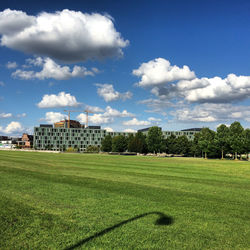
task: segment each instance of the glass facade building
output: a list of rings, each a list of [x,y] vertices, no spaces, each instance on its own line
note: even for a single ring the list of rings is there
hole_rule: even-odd
[[[108,132],[104,129],[98,126],[90,126],[86,128],[70,128],[54,127],[51,125],[40,125],[40,127],[34,127],[34,148],[41,150],[48,150],[62,151],[68,148],[72,148],[77,149],[82,152],[86,150],[88,146],[96,146],[100,147],[102,139],[107,135],[111,135],[113,137],[119,135],[129,136],[131,134],[135,135],[137,133],[123,132]],[[165,139],[173,134],[178,137],[179,136],[186,135],[189,140],[191,140],[194,138],[194,134],[200,131],[195,130],[173,131],[162,131],[163,135]],[[149,128],[142,130],[140,130],[143,134],[147,135]]]

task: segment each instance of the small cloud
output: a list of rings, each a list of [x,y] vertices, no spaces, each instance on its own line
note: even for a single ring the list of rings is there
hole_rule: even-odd
[[[44,59],[40,57],[38,57],[34,59],[27,59],[26,61],[30,64],[35,66],[42,67],[42,70],[38,72],[31,70],[28,71],[26,70],[17,69],[16,71],[12,73],[12,77],[17,78],[24,80],[38,79],[41,80],[48,79],[63,80],[67,80],[76,77],[94,76],[95,72],[87,70],[85,67],[81,67],[76,65],[71,69],[67,66],[62,66],[56,63],[56,62],[49,58]]]
[[[12,113],[0,113],[0,119],[3,118],[9,118],[13,117]]]
[[[130,126],[147,126],[151,124],[149,121],[142,121],[136,119],[138,118],[134,118],[131,120],[123,122],[123,125]]]
[[[94,84],[98,87],[97,90],[98,95],[102,97],[106,102],[115,101],[119,99],[123,100],[124,101],[131,98],[133,94],[132,93],[128,91],[124,93],[121,93],[115,90],[112,84]]]
[[[147,119],[151,122],[160,122],[163,120],[159,118],[150,117]]]
[[[94,113],[100,113],[105,111],[101,108],[96,106],[94,106],[86,105],[85,108],[85,109],[90,111]]]
[[[21,113],[23,114],[17,114],[16,118],[17,117],[18,118],[22,118],[27,116],[27,114],[25,113]]]
[[[5,86],[5,83],[2,81],[0,81],[0,85],[1,87]]]
[[[133,129],[127,128],[129,129],[124,129],[123,132],[134,133],[138,132],[137,131]]]
[[[9,69],[13,69],[17,67],[19,65],[15,62],[11,62],[9,61],[6,65],[7,68]]]
[[[104,130],[106,130],[108,132],[114,132],[114,130],[110,127],[105,127]]]
[[[80,105],[80,103],[78,103],[75,97],[68,93],[62,92],[61,92],[57,95],[53,94],[49,95],[48,94],[44,95],[41,101],[36,105],[40,108],[53,108],[70,107],[76,107]]]

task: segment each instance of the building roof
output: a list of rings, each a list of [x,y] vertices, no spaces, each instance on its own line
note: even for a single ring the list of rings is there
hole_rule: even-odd
[[[201,131],[203,129],[201,128],[191,128],[189,129],[184,129],[180,131]]]

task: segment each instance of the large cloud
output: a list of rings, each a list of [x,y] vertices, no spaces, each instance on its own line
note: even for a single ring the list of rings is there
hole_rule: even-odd
[[[96,72],[96,68],[95,67],[93,71],[88,70],[84,67],[82,67],[75,65],[72,70],[67,66],[61,66],[51,59],[49,58],[42,59],[41,57],[36,57],[38,58],[28,60],[28,63],[37,66],[42,66],[42,70],[38,72],[17,69],[16,71],[12,73],[12,77],[17,78],[24,79],[22,80],[36,79],[34,78],[41,80],[47,79],[49,78],[59,80],[66,80],[75,77],[84,77],[89,75],[93,77]]]
[[[175,65],[173,66],[172,67],[169,61],[163,58],[157,58],[155,59],[150,61],[146,63],[142,63],[140,67],[137,69],[133,70],[133,74],[136,76],[141,77],[141,79],[137,84],[138,86],[145,87],[151,87],[156,86],[163,85],[167,83],[176,81],[181,80],[190,80],[195,78],[195,73],[192,71],[190,71],[189,67],[185,65],[181,68]]]
[[[197,105],[193,107],[188,107],[172,111],[171,113],[178,122],[186,122],[190,123],[195,122],[221,122],[226,121],[245,120],[249,122],[250,122],[250,107],[248,106],[239,105],[225,104],[217,104],[206,103],[198,105]]]
[[[190,81],[180,81],[177,85],[178,90],[184,97],[187,101],[192,102],[201,102],[206,103],[204,102],[217,103],[227,103],[235,101],[239,101],[248,98],[250,94],[250,76],[237,76],[234,74],[230,74],[225,78],[223,79],[219,77],[207,78],[203,78],[199,79],[197,78]]]
[[[7,9],[0,13],[0,34],[2,34],[1,45],[27,53],[46,56],[61,60],[65,62],[71,62],[84,61],[88,59],[101,59],[113,56],[120,56],[123,54],[122,49],[128,45],[128,40],[124,40],[119,32],[115,29],[112,17],[95,13],[91,14],[83,13],[79,11],[73,11],[66,9],[52,13],[43,12],[35,16],[28,15],[24,12]]]
[[[14,121],[11,122],[4,128],[0,126],[0,132],[7,134],[14,135],[21,133],[25,130],[24,129],[21,124],[21,123]]]
[[[114,101],[119,99],[123,100],[130,99],[132,97],[132,93],[128,91],[124,93],[121,93],[115,90],[112,84],[96,84],[97,88],[98,87],[97,91],[98,95],[102,97],[106,102]]]
[[[109,106],[107,106],[105,110],[105,112],[97,114],[89,115],[89,117],[88,118],[90,123],[95,124],[105,124],[114,122],[114,118],[120,118],[129,117],[133,117],[134,115],[126,110],[120,111],[117,110],[112,108]],[[81,114],[77,116],[77,118],[80,122],[85,123],[86,121],[86,114],[82,113]]]
[[[59,112],[46,112],[45,116],[46,117],[39,120],[44,121],[45,121],[50,124],[53,123],[66,119],[67,119],[67,115],[63,114]]]
[[[69,107],[76,107],[80,105],[80,103],[78,103],[75,97],[68,93],[62,92],[61,92],[57,95],[53,94],[49,95],[48,94],[44,95],[41,101],[36,105],[40,108],[52,108]]]

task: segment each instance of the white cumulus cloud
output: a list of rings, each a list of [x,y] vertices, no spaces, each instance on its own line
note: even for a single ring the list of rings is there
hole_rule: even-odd
[[[140,67],[132,72],[135,76],[141,77],[141,79],[137,84],[138,86],[145,87],[150,87],[157,86],[176,81],[181,80],[190,80],[195,78],[195,73],[192,71],[190,71],[189,67],[185,65],[181,68],[175,65],[173,66],[172,67],[169,61],[163,58],[157,58],[155,59],[150,61],[146,63],[142,63]]]
[[[124,93],[121,93],[115,90],[112,84],[96,84],[97,88],[98,86],[97,91],[98,95],[102,97],[106,102],[114,101],[120,99],[124,101],[124,100],[129,99],[132,97],[132,93],[128,91]]]
[[[97,125],[111,123],[115,120],[111,117],[107,117],[102,114],[92,114],[94,115],[89,115],[88,118],[88,123],[90,124]],[[86,115],[85,113],[81,113],[81,114],[77,116],[77,121],[78,119],[81,123],[86,124]]]
[[[53,94],[49,95],[48,94],[44,95],[41,101],[36,105],[40,108],[52,108],[69,107],[75,107],[80,105],[80,103],[78,103],[75,97],[68,93],[62,92],[61,92],[57,95]]]
[[[46,112],[45,117],[46,118],[42,118],[39,120],[44,121],[45,121],[50,124],[61,121],[62,120],[63,120],[67,119],[67,115],[63,114],[59,112]]]
[[[137,131],[133,129],[127,128],[129,129],[124,129],[123,132],[134,133],[138,132]]]
[[[21,133],[25,130],[24,129],[21,124],[21,123],[14,121],[10,122],[5,128],[1,127],[0,128],[0,132],[11,135],[15,135],[19,133]]]
[[[51,59],[49,58],[41,59],[43,58],[39,57],[37,58],[28,60],[28,63],[32,64],[36,66],[41,66],[42,70],[38,72],[31,70],[24,70],[18,69],[14,72],[12,73],[12,77],[21,79],[25,80],[36,79],[42,80],[46,79],[65,80],[67,80],[71,78],[77,77],[94,76],[96,71],[90,71],[85,68],[86,67],[82,67],[75,65],[72,70],[67,66],[61,66]]]
[[[6,67],[9,69],[13,69],[17,67],[18,66],[16,62],[9,62],[11,61],[7,62]]]
[[[66,9],[52,13],[42,12],[35,16],[27,15],[26,12],[6,9],[0,13],[0,23],[1,45],[27,53],[46,56],[68,62],[75,62],[84,61],[90,59],[101,59],[114,56],[123,56],[122,49],[128,45],[129,41],[122,38],[120,33],[116,31],[112,18],[108,15],[102,15],[97,13],[89,14],[78,11],[73,11]]]
[[[0,113],[0,119],[3,118],[11,118],[13,116],[12,113]]]
[[[220,122],[229,121],[241,120],[250,121],[250,107],[248,106],[239,105],[225,104],[219,104],[205,103],[203,104],[196,105],[193,107],[188,107],[180,109],[175,110],[171,112],[171,115],[179,122],[215,122],[222,121]]]
[[[151,122],[161,122],[162,120],[160,118],[150,117],[147,119]]]
[[[131,119],[133,120],[125,121],[124,120],[123,125],[130,126],[147,126],[151,124],[149,121],[141,120],[141,121],[136,118]]]
[[[111,106],[107,106],[104,113],[102,114],[106,117],[131,117],[135,116],[135,115],[127,111],[128,110],[119,111],[110,107]]]
[[[22,118],[27,116],[27,114],[25,113],[20,113],[22,114],[17,114],[17,116],[15,117]]]
[[[114,132],[114,130],[110,127],[105,127],[104,129],[108,132]]]
[[[225,78],[218,77],[208,78],[205,77],[200,79],[197,78],[190,81],[180,81],[177,85],[178,90],[184,97],[187,101],[192,102],[201,102],[206,103],[204,102],[219,103],[229,103],[235,101],[239,101],[248,98],[250,94],[250,76],[237,76],[234,74],[230,74]]]
[[[125,110],[121,111],[114,109],[109,106],[108,106],[104,109],[106,110],[102,113],[94,114],[89,114],[88,119],[89,119],[89,123],[96,124],[98,125],[101,124],[113,123],[114,122],[114,118],[121,118],[128,117],[132,117],[135,115]],[[83,123],[86,123],[86,115],[85,113],[81,113],[81,114],[77,116],[77,120],[78,120]]]
[[[94,113],[100,113],[105,111],[101,108],[96,106],[94,106],[86,105],[85,108],[85,109],[90,111]]]

